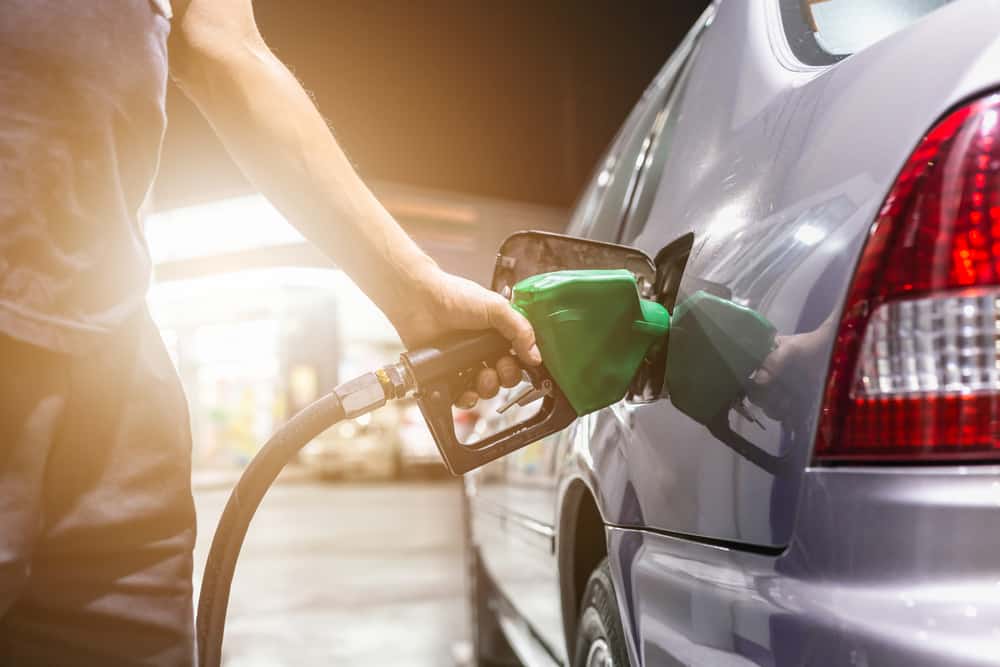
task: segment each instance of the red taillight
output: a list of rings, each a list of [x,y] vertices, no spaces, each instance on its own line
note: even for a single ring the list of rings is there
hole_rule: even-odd
[[[921,141],[900,173],[873,226],[857,268],[842,315],[826,387],[814,458],[818,464],[842,461],[885,461],[988,460],[1000,458],[1000,126],[1000,94],[994,94],[957,109],[938,123]]]

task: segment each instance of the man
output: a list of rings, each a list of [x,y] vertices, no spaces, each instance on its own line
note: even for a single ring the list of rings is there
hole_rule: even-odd
[[[143,305],[151,267],[136,215],[154,176],[164,124],[164,99],[168,73],[203,112],[249,179],[311,240],[345,269],[389,317],[407,346],[418,345],[453,329],[498,328],[524,363],[540,362],[530,325],[499,296],[440,270],[406,235],[361,182],[301,86],[265,45],[255,24],[250,0],[175,0],[172,10],[167,0],[4,0],[0,18],[0,521],[0,663],[24,665],[192,664],[194,656],[191,587],[194,514],[190,488],[190,440],[186,409],[178,381]],[[476,388],[484,397],[516,382],[520,371],[512,357],[481,373]],[[459,403],[474,404],[477,393],[468,392]]]

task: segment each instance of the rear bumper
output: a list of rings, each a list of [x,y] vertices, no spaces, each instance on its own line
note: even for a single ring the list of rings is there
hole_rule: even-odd
[[[988,466],[949,469],[820,469],[807,472],[794,539],[786,551],[772,555],[719,546],[638,530],[610,528],[608,534],[615,583],[634,665],[670,664],[675,660],[694,665],[1000,665],[1000,468]]]

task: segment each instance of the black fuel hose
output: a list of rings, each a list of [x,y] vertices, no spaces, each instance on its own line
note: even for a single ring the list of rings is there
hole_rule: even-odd
[[[250,462],[232,491],[217,526],[212,542],[201,585],[196,624],[199,667],[217,667],[221,664],[224,629],[232,580],[240,551],[250,523],[262,499],[280,472],[299,450],[321,433],[347,416],[340,397],[336,392],[322,397],[299,412],[277,431]]]

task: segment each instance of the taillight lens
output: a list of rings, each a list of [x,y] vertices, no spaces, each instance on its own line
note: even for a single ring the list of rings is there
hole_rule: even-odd
[[[871,230],[845,303],[826,387],[814,458],[817,463],[844,461],[889,461],[984,460],[1000,458],[1000,126],[1000,95],[992,95],[952,111],[923,138],[900,173]]]

